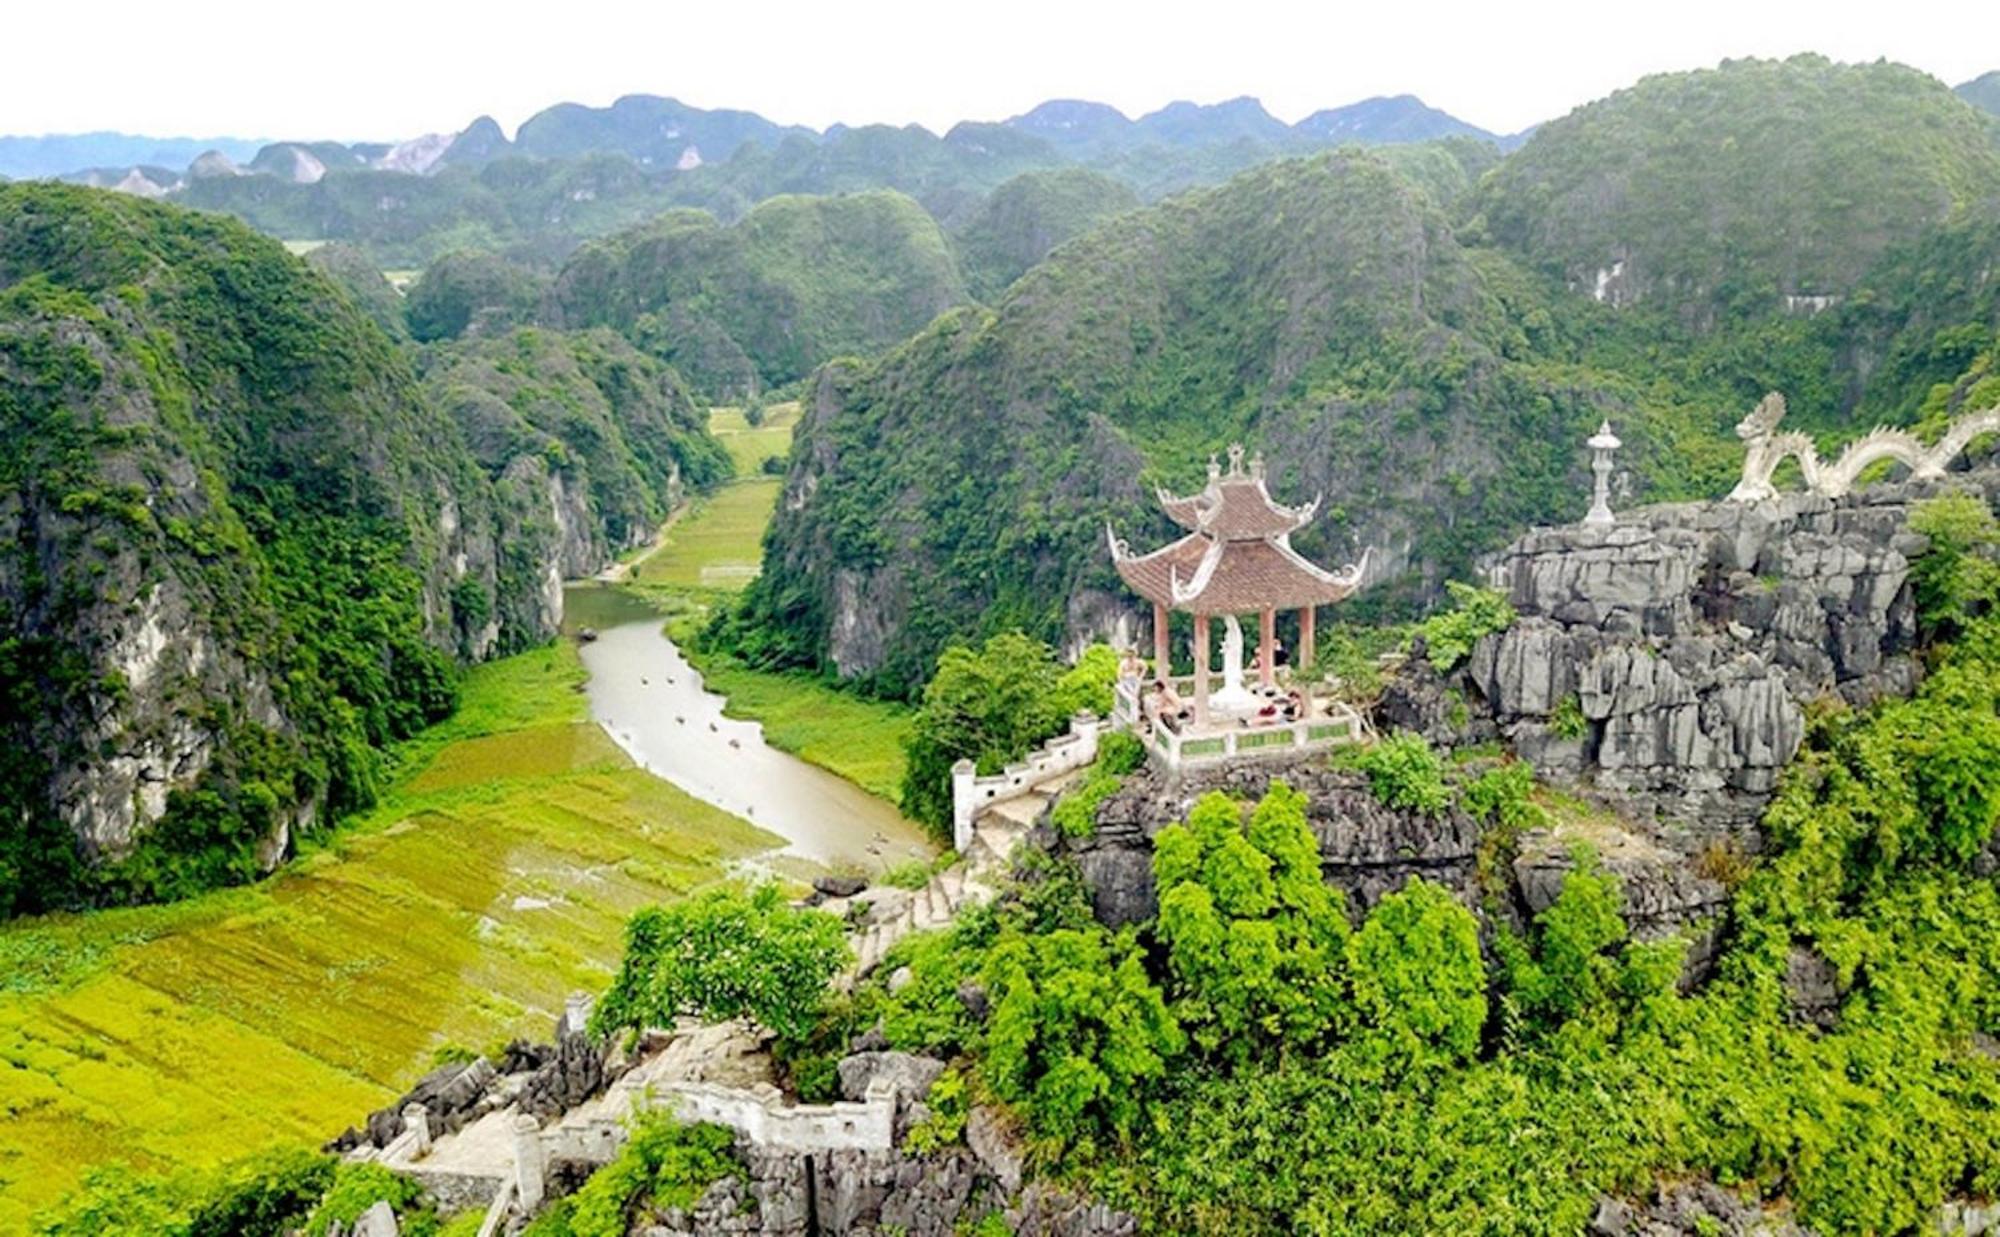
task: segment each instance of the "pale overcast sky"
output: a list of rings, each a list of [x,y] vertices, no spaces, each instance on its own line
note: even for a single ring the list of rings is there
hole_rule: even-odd
[[[2000,66],[2000,0],[1840,0],[1482,3],[1441,0],[1299,3],[1217,0],[1196,4],[1039,0],[764,3],[741,0],[449,4],[412,0],[92,0],[9,0],[0,16],[0,133],[27,134],[113,129],[157,135],[388,139],[456,129],[487,112],[510,131],[535,110],[563,99],[602,105],[625,93],[670,94],[696,106],[748,108],[787,123],[921,123],[940,132],[959,119],[1001,119],[1051,97],[1092,97],[1137,115],[1180,97],[1206,102],[1253,94],[1284,121],[1375,94],[1412,93],[1473,123],[1504,133],[1553,117],[1650,72],[1708,66],[1726,57],[1817,51],[1842,60],[1898,59],[1954,84]]]

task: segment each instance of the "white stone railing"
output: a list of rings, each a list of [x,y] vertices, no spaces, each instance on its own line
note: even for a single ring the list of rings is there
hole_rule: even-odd
[[[892,1148],[897,1092],[893,1082],[879,1078],[870,1084],[862,1102],[837,1102],[825,1105],[788,1105],[775,1087],[765,1084],[747,1090],[710,1084],[683,1084],[672,1089],[661,1101],[673,1103],[678,1118],[690,1122],[708,1122],[730,1126],[758,1149],[800,1153],[828,1150],[886,1151]]]
[[[954,847],[963,855],[972,841],[973,823],[979,813],[994,805],[1026,795],[1059,776],[1091,763],[1096,757],[1099,738],[1106,724],[1087,710],[1074,716],[1068,733],[1051,740],[1018,763],[1008,765],[998,774],[979,776],[971,760],[959,760],[952,769]]]
[[[1191,736],[1156,724],[1140,736],[1148,750],[1171,770],[1252,757],[1289,755],[1365,741],[1368,736],[1367,722],[1357,710],[1342,702],[1332,702],[1323,716],[1278,723],[1214,729]]]

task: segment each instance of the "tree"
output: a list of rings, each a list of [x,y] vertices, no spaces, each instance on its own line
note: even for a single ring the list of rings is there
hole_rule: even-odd
[[[1340,896],[1325,885],[1320,872],[1318,844],[1306,822],[1304,795],[1276,781],[1245,824],[1240,806],[1217,791],[1199,800],[1185,825],[1169,826],[1155,840],[1154,875],[1160,898],[1158,929],[1173,977],[1174,1011],[1199,1047],[1238,1065],[1285,1048],[1311,1049],[1331,1039],[1347,1008],[1343,969],[1348,926]]]
[[[1066,1144],[1106,1127],[1122,1137],[1134,1128],[1145,1085],[1161,1077],[1186,1041],[1160,990],[1146,974],[1142,953],[1130,928],[1113,936],[1096,925],[1032,935],[1009,929],[996,940],[980,974],[993,1005],[984,1040],[983,1078],[1000,1098],[1023,1105],[1035,1131]]]
[[[1400,891],[1382,899],[1348,943],[1348,963],[1357,1009],[1372,1029],[1374,1042],[1394,1064],[1414,1065],[1461,1062],[1475,1054],[1487,1013],[1486,978],[1473,917],[1444,887],[1414,878]]]
[[[911,727],[901,805],[907,816],[940,830],[949,830],[951,811],[950,767],[961,759],[972,759],[983,773],[993,773],[1062,730],[1068,721],[1067,703],[1088,690],[1086,678],[1059,692],[1058,685],[1064,678],[1049,647],[1017,631],[992,636],[978,650],[958,645],[944,651]]]
[[[618,975],[592,1017],[592,1033],[666,1025],[683,1014],[716,1019],[750,1017],[784,1037],[798,1039],[810,1033],[833,975],[849,956],[840,920],[824,911],[789,907],[774,884],[747,893],[737,888],[716,888],[674,904],[643,909],[628,921],[625,952]]]
[[[1919,615],[1928,629],[1947,637],[1962,630],[1971,615],[1991,607],[2000,593],[2000,566],[1991,557],[2000,542],[2000,528],[1986,502],[1969,494],[1949,494],[1917,504],[1910,513],[1909,528],[1929,539],[1928,551],[1914,559],[1910,568]]]
[[[1433,816],[1442,815],[1450,805],[1451,795],[1445,783],[1443,763],[1422,736],[1411,732],[1398,732],[1358,751],[1352,758],[1355,766],[1368,775],[1373,792],[1385,805]]]

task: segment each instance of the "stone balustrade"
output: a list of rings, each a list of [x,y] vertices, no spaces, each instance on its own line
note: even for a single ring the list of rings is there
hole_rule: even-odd
[[[1072,719],[1068,733],[1054,738],[1020,762],[1008,765],[998,774],[981,776],[971,760],[960,760],[952,768],[954,847],[963,855],[971,845],[974,819],[983,811],[999,803],[1026,795],[1048,782],[1096,760],[1099,736],[1107,725],[1093,713],[1084,710]]]

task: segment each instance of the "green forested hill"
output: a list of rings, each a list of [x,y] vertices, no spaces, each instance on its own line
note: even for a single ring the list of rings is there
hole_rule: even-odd
[[[372,799],[379,746],[451,710],[455,661],[543,639],[555,622],[545,580],[564,557],[602,557],[631,536],[630,515],[590,501],[593,488],[646,493],[660,510],[676,485],[714,474],[715,447],[697,427],[652,433],[615,461],[589,456],[601,426],[523,413],[542,432],[474,448],[428,397],[406,358],[343,290],[236,221],[92,190],[46,185],[0,188],[0,699],[0,798],[11,810],[0,830],[0,913],[85,899],[167,895],[252,874],[284,853],[290,836]],[[605,389],[656,377],[646,362],[595,345],[580,365]]]
[[[898,193],[880,191],[831,197],[781,197],[764,202],[735,224],[725,227],[705,213],[683,209],[584,247],[562,268],[550,292],[551,318],[561,326],[609,326],[626,334],[640,347],[676,364],[698,388],[713,394],[738,394],[792,381],[834,355],[877,351],[915,332],[940,311],[968,300],[965,284],[942,229],[917,203]]]
[[[1110,216],[1138,207],[1139,198],[1126,184],[1080,167],[1023,173],[996,188],[970,222],[956,235],[972,292],[984,300],[992,297],[1058,246]]]
[[[1717,69],[1652,77],[1543,126],[1486,181],[1476,205],[1492,238],[1577,291],[1617,305],[1660,308],[1696,327],[1845,295],[1880,256],[1967,215],[2000,215],[2000,146],[1992,123],[1932,78],[1895,64],[1840,65],[1812,55],[1787,61],[1729,61]]]
[[[954,314],[878,364],[829,368],[816,383],[766,563],[735,636],[758,651],[909,690],[946,639],[1017,624],[1053,639],[1126,605],[1101,544],[1107,517],[1138,544],[1167,534],[1142,483],[1194,484],[1202,457],[1238,438],[1265,451],[1281,498],[1327,497],[1322,516],[1300,546],[1326,561],[1377,548],[1369,606],[1418,603],[1530,522],[1577,517],[1588,486],[1580,440],[1606,415],[1618,425],[1631,501],[1723,494],[1741,457],[1731,427],[1765,390],[1791,395],[1794,425],[1835,441],[1882,420],[1910,425],[1961,407],[1965,376],[2000,330],[2000,148],[1984,119],[1932,80],[1894,66],[1841,67],[1810,57],[1653,79],[1548,127],[1493,169],[1491,147],[1467,144],[1346,152],[1269,166],[1111,221],[1062,248],[1014,284],[992,312]],[[1599,296],[1596,275],[1614,248],[1626,264]]]
[[[1497,258],[1462,250],[1433,197],[1375,155],[1355,150],[1267,166],[1228,184],[1112,220],[1061,249],[1014,284],[995,310],[952,314],[875,366],[829,368],[810,395],[784,503],[750,604],[755,622],[794,655],[901,690],[918,682],[940,643],[956,634],[1017,624],[1052,635],[1076,614],[1064,608],[1113,602],[1102,534],[1106,517],[1139,539],[1164,534],[1144,482],[1191,485],[1206,454],[1237,438],[1266,446],[1277,492],[1296,501],[1326,492],[1329,506],[1306,547],[1336,558],[1366,541],[1387,548],[1386,565],[1434,571],[1563,500],[1572,441],[1594,414],[1575,378],[1554,381],[1511,359],[1527,352],[1531,283]]]

